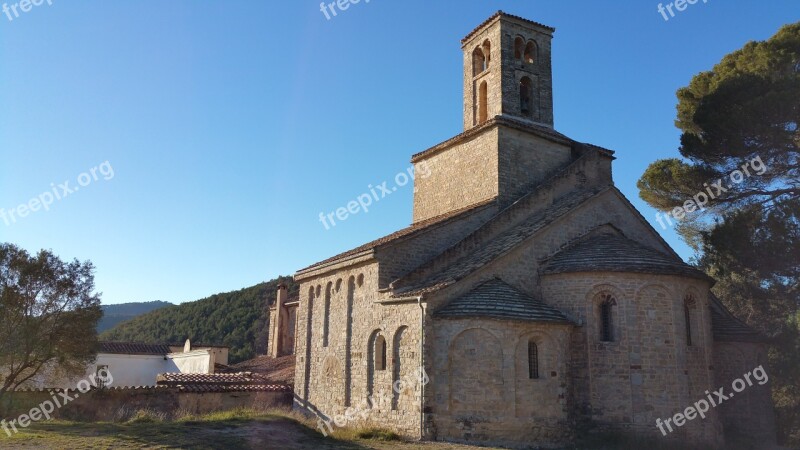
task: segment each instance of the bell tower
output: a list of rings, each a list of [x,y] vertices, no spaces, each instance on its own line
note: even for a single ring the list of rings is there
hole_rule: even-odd
[[[498,115],[503,115],[553,127],[553,109],[551,47],[552,36],[555,29],[523,18],[499,11],[461,40],[464,57],[464,130],[478,126]]]

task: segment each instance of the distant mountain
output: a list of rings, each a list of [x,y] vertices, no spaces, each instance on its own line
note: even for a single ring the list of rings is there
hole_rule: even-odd
[[[104,314],[97,327],[99,333],[112,328],[122,322],[129,320],[146,313],[168,306],[174,306],[170,303],[161,301],[154,301],[150,302],[127,303],[112,305],[103,305],[102,308]]]
[[[100,336],[100,340],[133,341],[149,343],[182,343],[188,338],[198,343],[230,346],[229,361],[232,365],[266,352],[268,321],[268,305],[274,301],[278,285],[282,282],[287,284],[290,297],[297,296],[298,286],[291,277],[280,277],[274,280],[236,291],[217,294],[204,299],[170,306],[144,314],[104,332]]]

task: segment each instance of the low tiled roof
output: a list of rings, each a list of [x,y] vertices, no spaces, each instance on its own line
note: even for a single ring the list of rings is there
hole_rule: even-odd
[[[538,231],[574,209],[584,202],[601,193],[580,191],[561,198],[549,207],[525,220],[520,224],[494,238],[481,247],[451,264],[446,264],[445,260],[450,256],[446,252],[423,265],[417,271],[423,273],[436,267],[446,267],[421,280],[417,280],[414,272],[395,281],[391,285],[394,291],[393,296],[397,297],[414,296],[441,289],[454,283],[499,257],[509,252]]]
[[[122,391],[133,390],[138,391],[162,389],[167,389],[169,386],[107,386],[102,389],[108,391]],[[82,392],[77,388],[71,388],[67,389],[61,388],[20,388],[13,391],[14,392],[47,392],[53,395],[62,392]],[[92,389],[98,389],[93,387]]]
[[[570,323],[569,319],[560,311],[498,279],[492,279],[481,284],[466,294],[452,301],[442,309],[434,313],[434,317],[451,319],[480,317],[487,318],[540,322]]]
[[[166,355],[171,353],[170,346],[165,344],[149,344],[138,342],[100,342],[99,353],[120,354],[151,355]]]
[[[260,384],[265,381],[264,377],[259,374],[241,372],[239,373],[221,373],[211,374],[189,373],[162,373],[157,376],[157,384],[162,385],[201,384]]]
[[[714,341],[731,342],[750,342],[759,343],[766,342],[768,338],[754,329],[750,327],[730,313],[715,295],[710,294],[710,302],[712,325],[712,329]]]
[[[298,271],[298,274],[347,257],[385,245],[402,238],[407,237],[431,227],[473,212],[493,202],[495,200],[487,200],[425,220],[415,223],[408,227],[355,248],[311,265]]]
[[[554,33],[555,28],[518,16],[509,14],[504,12],[501,9],[479,25],[472,31],[466,36],[461,40],[462,44],[464,43],[480,30],[488,24],[500,16],[504,16],[512,18],[535,25],[542,27]]]
[[[246,385],[206,385],[199,384],[195,385],[184,385],[179,387],[179,391],[186,392],[204,393],[209,392],[291,392],[294,390],[291,386],[280,384],[268,384]]]
[[[251,372],[259,375],[271,382],[293,384],[294,380],[295,362],[295,355],[288,355],[275,358],[268,356],[259,356],[250,360],[241,362],[232,366],[231,370],[238,372]]]
[[[707,280],[709,278],[706,274],[674,257],[645,246],[622,236],[606,234],[589,238],[557,253],[546,262],[539,271],[544,274],[583,272],[629,272],[663,274],[685,276]]]
[[[241,373],[219,374],[166,373],[160,374],[157,377],[157,385],[176,388],[188,392],[230,392],[253,391],[292,391],[291,385],[272,382],[262,375],[246,372]]]

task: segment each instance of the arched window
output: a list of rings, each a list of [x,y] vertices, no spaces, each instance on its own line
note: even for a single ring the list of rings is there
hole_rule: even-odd
[[[538,379],[539,377],[538,345],[532,340],[528,342],[528,357],[529,379]]]
[[[473,61],[473,76],[476,76],[484,71],[487,67],[486,60],[485,56],[481,47],[480,46],[475,48],[472,55]]]
[[[487,121],[488,117],[488,87],[486,81],[482,81],[479,87],[479,94],[478,117],[478,124],[481,124]]]
[[[524,116],[528,116],[531,112],[532,83],[530,77],[524,77],[520,80],[519,87],[520,102],[521,114]]]
[[[489,40],[486,40],[482,45],[482,50],[484,55],[485,61],[484,70],[488,69],[491,62],[491,44]]]
[[[375,341],[374,356],[375,366],[375,370],[381,371],[386,370],[387,344],[385,339],[382,335],[378,335]]]
[[[692,335],[692,311],[695,306],[695,302],[694,298],[689,294],[684,300],[684,307],[685,329],[687,346],[693,346]]]
[[[515,40],[514,45],[514,57],[516,61],[522,62],[524,53],[525,42],[523,38],[518,36]]]
[[[609,294],[605,294],[599,308],[600,316],[600,340],[604,342],[614,342],[613,316],[613,309],[616,304],[616,301],[613,296]]]
[[[535,41],[529,41],[526,46],[524,56],[524,61],[529,64],[533,64],[536,62],[537,54],[537,47]]]

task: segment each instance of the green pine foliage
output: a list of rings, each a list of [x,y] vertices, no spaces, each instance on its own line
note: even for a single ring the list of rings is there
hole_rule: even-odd
[[[182,343],[188,338],[197,343],[223,345],[230,347],[229,360],[231,364],[246,360],[265,353],[267,348],[268,312],[268,305],[274,303],[278,285],[282,282],[288,286],[289,296],[295,296],[298,290],[298,286],[291,277],[280,277],[270,281],[236,291],[217,294],[204,299],[159,309],[137,317],[102,333],[99,339],[103,341],[129,341],[151,343]]]
[[[696,75],[687,86],[678,91],[677,126],[682,131],[680,157],[653,162],[638,182],[641,198],[655,208],[678,217],[678,231],[696,252],[699,266],[717,281],[713,290],[733,313],[770,338],[769,368],[780,442],[792,448],[800,448],[800,324],[800,175],[800,26],[800,22],[783,26],[770,40],[751,42],[724,57],[713,69]],[[703,210],[695,211],[691,202],[706,202]]]
[[[130,320],[140,315],[168,306],[172,306],[171,303],[160,301],[154,301],[150,302],[145,302],[127,303],[111,305],[102,305],[103,316],[98,324],[97,329],[98,333],[101,333],[112,328],[125,321]]]

